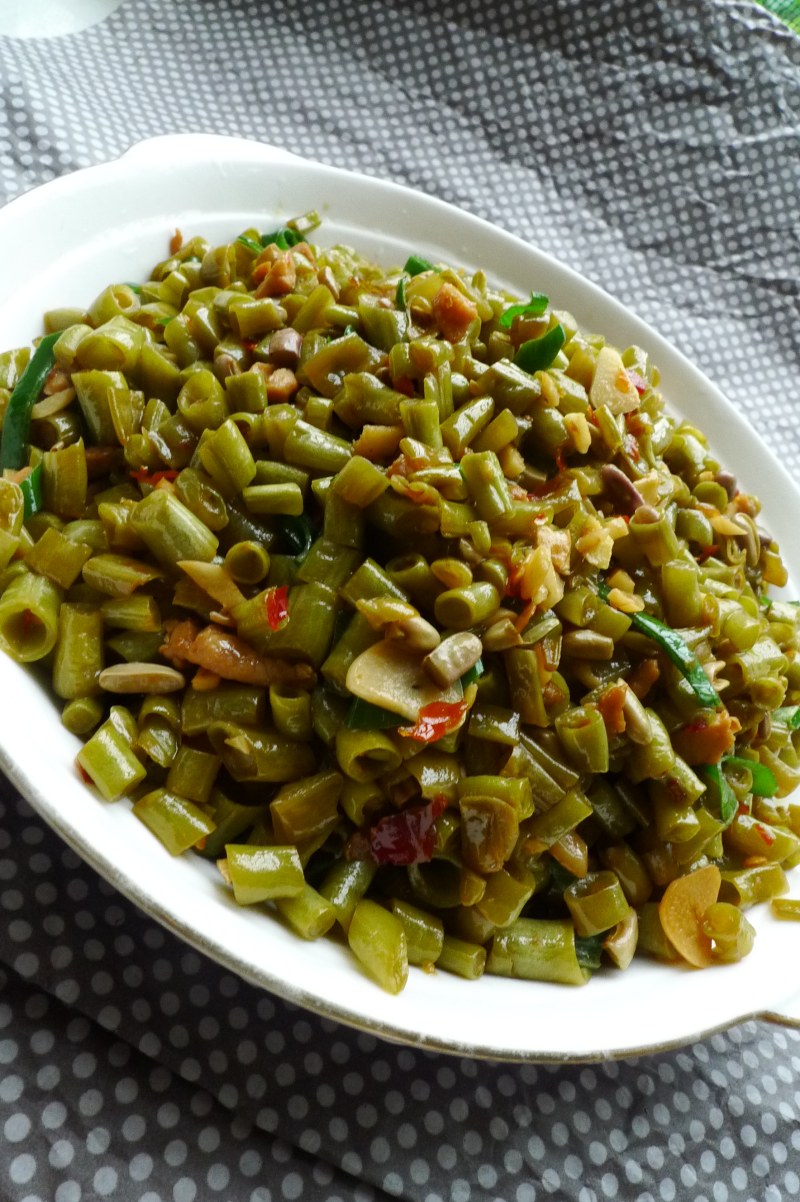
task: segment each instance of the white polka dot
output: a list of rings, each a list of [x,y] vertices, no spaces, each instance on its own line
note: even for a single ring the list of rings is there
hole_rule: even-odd
[[[9,1117],[4,1123],[3,1132],[5,1137],[9,1143],[18,1143],[26,1139],[30,1132],[31,1128],[31,1122],[28,1116],[23,1113],[18,1113]]]
[[[60,1183],[55,1192],[55,1202],[81,1202],[82,1190],[78,1181],[69,1179]]]
[[[110,1133],[107,1128],[102,1127],[92,1128],[87,1135],[86,1140],[86,1148],[89,1153],[93,1155],[102,1155],[107,1151],[110,1144],[111,1138]]]
[[[116,1189],[118,1179],[118,1175],[116,1170],[110,1166],[104,1166],[95,1173],[93,1180],[93,1186],[96,1192],[102,1197],[110,1196]]]
[[[71,1163],[75,1154],[75,1150],[73,1144],[68,1140],[58,1140],[53,1143],[50,1149],[48,1158],[52,1166],[57,1169],[63,1169]]]

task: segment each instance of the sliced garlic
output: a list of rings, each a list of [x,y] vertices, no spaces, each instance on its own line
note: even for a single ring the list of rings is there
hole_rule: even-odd
[[[639,394],[630,378],[619,353],[611,347],[605,346],[599,351],[589,397],[594,409],[604,404],[612,414],[626,413],[638,409],[640,401]]]
[[[354,696],[416,722],[422,707],[435,701],[454,702],[462,700],[463,691],[459,682],[445,689],[435,684],[423,669],[420,657],[404,650],[401,644],[392,640],[385,640],[372,646],[358,656],[349,667],[346,679],[346,688]]]
[[[140,662],[134,662],[114,665],[101,671],[98,677],[98,682],[101,688],[108,692],[157,694],[174,692],[184,688],[186,683],[185,677],[177,670],[163,665]]]

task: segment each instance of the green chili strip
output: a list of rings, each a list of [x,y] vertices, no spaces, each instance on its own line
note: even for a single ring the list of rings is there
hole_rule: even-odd
[[[263,248],[260,244],[256,242],[244,234],[242,234],[237,237],[237,241],[255,254],[260,254]]]
[[[404,272],[410,276],[414,276],[423,272],[436,270],[433,264],[421,256],[415,255],[410,255],[407,260],[404,267]]]
[[[499,325],[505,329],[509,329],[517,316],[534,317],[541,316],[545,311],[550,299],[544,294],[531,291],[530,301],[513,305],[503,311],[498,320]]]
[[[699,661],[680,635],[658,619],[650,615],[639,613],[632,616],[632,625],[635,629],[653,639],[679,669],[687,680],[702,705],[720,707],[722,703],[720,698],[704,671]]]
[[[274,243],[282,250],[287,250],[306,240],[302,233],[288,226],[283,226],[271,232],[261,235],[261,247],[263,248]]]
[[[33,515],[41,510],[43,503],[43,471],[42,462],[39,462],[29,475],[19,482],[23,496],[24,506],[24,516],[26,520]]]
[[[522,344],[514,359],[515,365],[532,374],[540,370],[544,370],[550,366],[566,340],[566,335],[562,326],[558,324],[538,338],[529,340]]]
[[[708,801],[718,810],[720,818],[724,823],[729,824],[734,817],[738,809],[738,800],[722,769],[719,764],[698,766],[698,771],[707,782]]]
[[[7,469],[18,470],[27,464],[27,445],[31,411],[55,362],[53,348],[62,331],[57,331],[42,338],[31,357],[10,397],[4,419],[0,444],[0,472]]]
[[[371,703],[358,698],[354,698],[347,712],[346,724],[349,729],[358,730],[381,730],[399,726],[402,720],[400,716]]]
[[[722,758],[722,765],[730,764],[747,770],[752,776],[752,793],[756,796],[772,798],[778,790],[778,783],[773,773],[769,768],[757,761],[734,755],[729,755]]]
[[[704,671],[698,659],[679,634],[665,623],[651,615],[638,613],[631,615],[632,628],[652,639],[680,671],[689,683],[697,698],[703,706],[721,707],[722,701]],[[598,593],[603,601],[607,601],[609,590],[605,582],[601,581],[598,587]]]

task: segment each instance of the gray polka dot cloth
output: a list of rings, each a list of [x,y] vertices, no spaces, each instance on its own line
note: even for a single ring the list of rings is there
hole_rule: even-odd
[[[525,0],[339,0],[280,5],[271,0],[125,0],[94,6],[102,19],[77,33],[30,40],[0,36],[0,200],[72,169],[115,156],[139,138],[172,131],[205,131],[259,138],[326,162],[404,182],[466,208],[542,246],[616,295],[704,367],[800,480],[799,408],[794,393],[800,359],[798,196],[800,192],[800,41],[774,17],[748,0],[553,0],[548,6]],[[186,947],[134,908],[65,848],[7,783],[0,786],[0,1198],[21,1202],[73,1202],[99,1198],[151,1202],[406,1198],[419,1202],[544,1198],[778,1202],[800,1196],[800,1032],[751,1021],[675,1052],[583,1066],[501,1065],[400,1048],[325,1021],[258,991]]]

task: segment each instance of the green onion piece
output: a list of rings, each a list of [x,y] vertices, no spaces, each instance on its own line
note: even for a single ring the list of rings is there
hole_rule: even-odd
[[[538,338],[529,340],[522,344],[514,360],[515,364],[523,370],[531,374],[549,367],[566,341],[565,330],[558,324]]]
[[[398,727],[403,719],[398,715],[359,698],[354,698],[349,708],[346,718],[347,728],[353,730],[380,730]]]
[[[601,968],[602,942],[605,937],[604,932],[594,936],[575,936],[575,949],[578,962],[583,969],[594,972]]]
[[[414,276],[423,272],[437,270],[432,263],[420,256],[416,255],[411,255],[407,260],[404,267],[404,272],[409,275]]]
[[[56,331],[42,338],[32,355],[13,391],[7,405],[0,444],[0,472],[8,469],[17,470],[27,465],[27,445],[31,411],[55,362],[54,345],[61,336],[62,331]]]
[[[549,865],[550,871],[550,888],[559,894],[563,894],[565,890],[575,883],[577,879],[569,870],[565,868],[553,859]]]
[[[720,698],[704,671],[699,661],[680,635],[660,620],[650,615],[639,613],[632,616],[632,625],[635,629],[653,639],[679,669],[687,680],[702,705],[720,707],[722,703]]]
[[[738,800],[722,769],[720,764],[698,766],[697,771],[707,782],[707,790],[709,805],[709,809],[715,808],[719,811],[720,820],[727,825],[732,821],[738,809]]]
[[[474,665],[465,673],[460,678],[460,682],[464,688],[474,682],[484,673],[484,666],[482,660],[478,659]]]
[[[289,554],[296,557],[304,557],[308,552],[314,540],[314,532],[309,520],[305,515],[295,516],[284,515],[275,518],[275,527],[279,532]]]
[[[730,764],[745,769],[751,773],[752,781],[752,793],[756,796],[769,798],[776,794],[778,787],[778,783],[772,771],[766,766],[757,761],[734,755],[723,756],[722,765]]]
[[[39,462],[29,475],[19,482],[23,496],[24,508],[24,516],[26,520],[42,508],[43,502],[42,482],[43,474],[42,462]]]
[[[263,248],[261,244],[256,242],[244,234],[242,234],[237,237],[237,241],[253,253],[259,255]]]
[[[287,250],[306,240],[303,234],[296,230],[288,226],[283,226],[269,233],[261,235],[261,247],[263,248],[274,243],[282,250]]]
[[[398,280],[395,297],[395,305],[398,310],[405,310],[406,306],[405,286],[406,288],[407,277],[404,275]]]
[[[782,707],[772,711],[772,720],[784,724],[791,730],[795,730],[800,729],[800,705],[796,706]]]
[[[549,303],[549,299],[546,295],[531,291],[530,301],[512,305],[503,312],[499,318],[499,325],[505,329],[509,329],[517,316],[529,316],[533,317],[540,316],[544,313]]]

